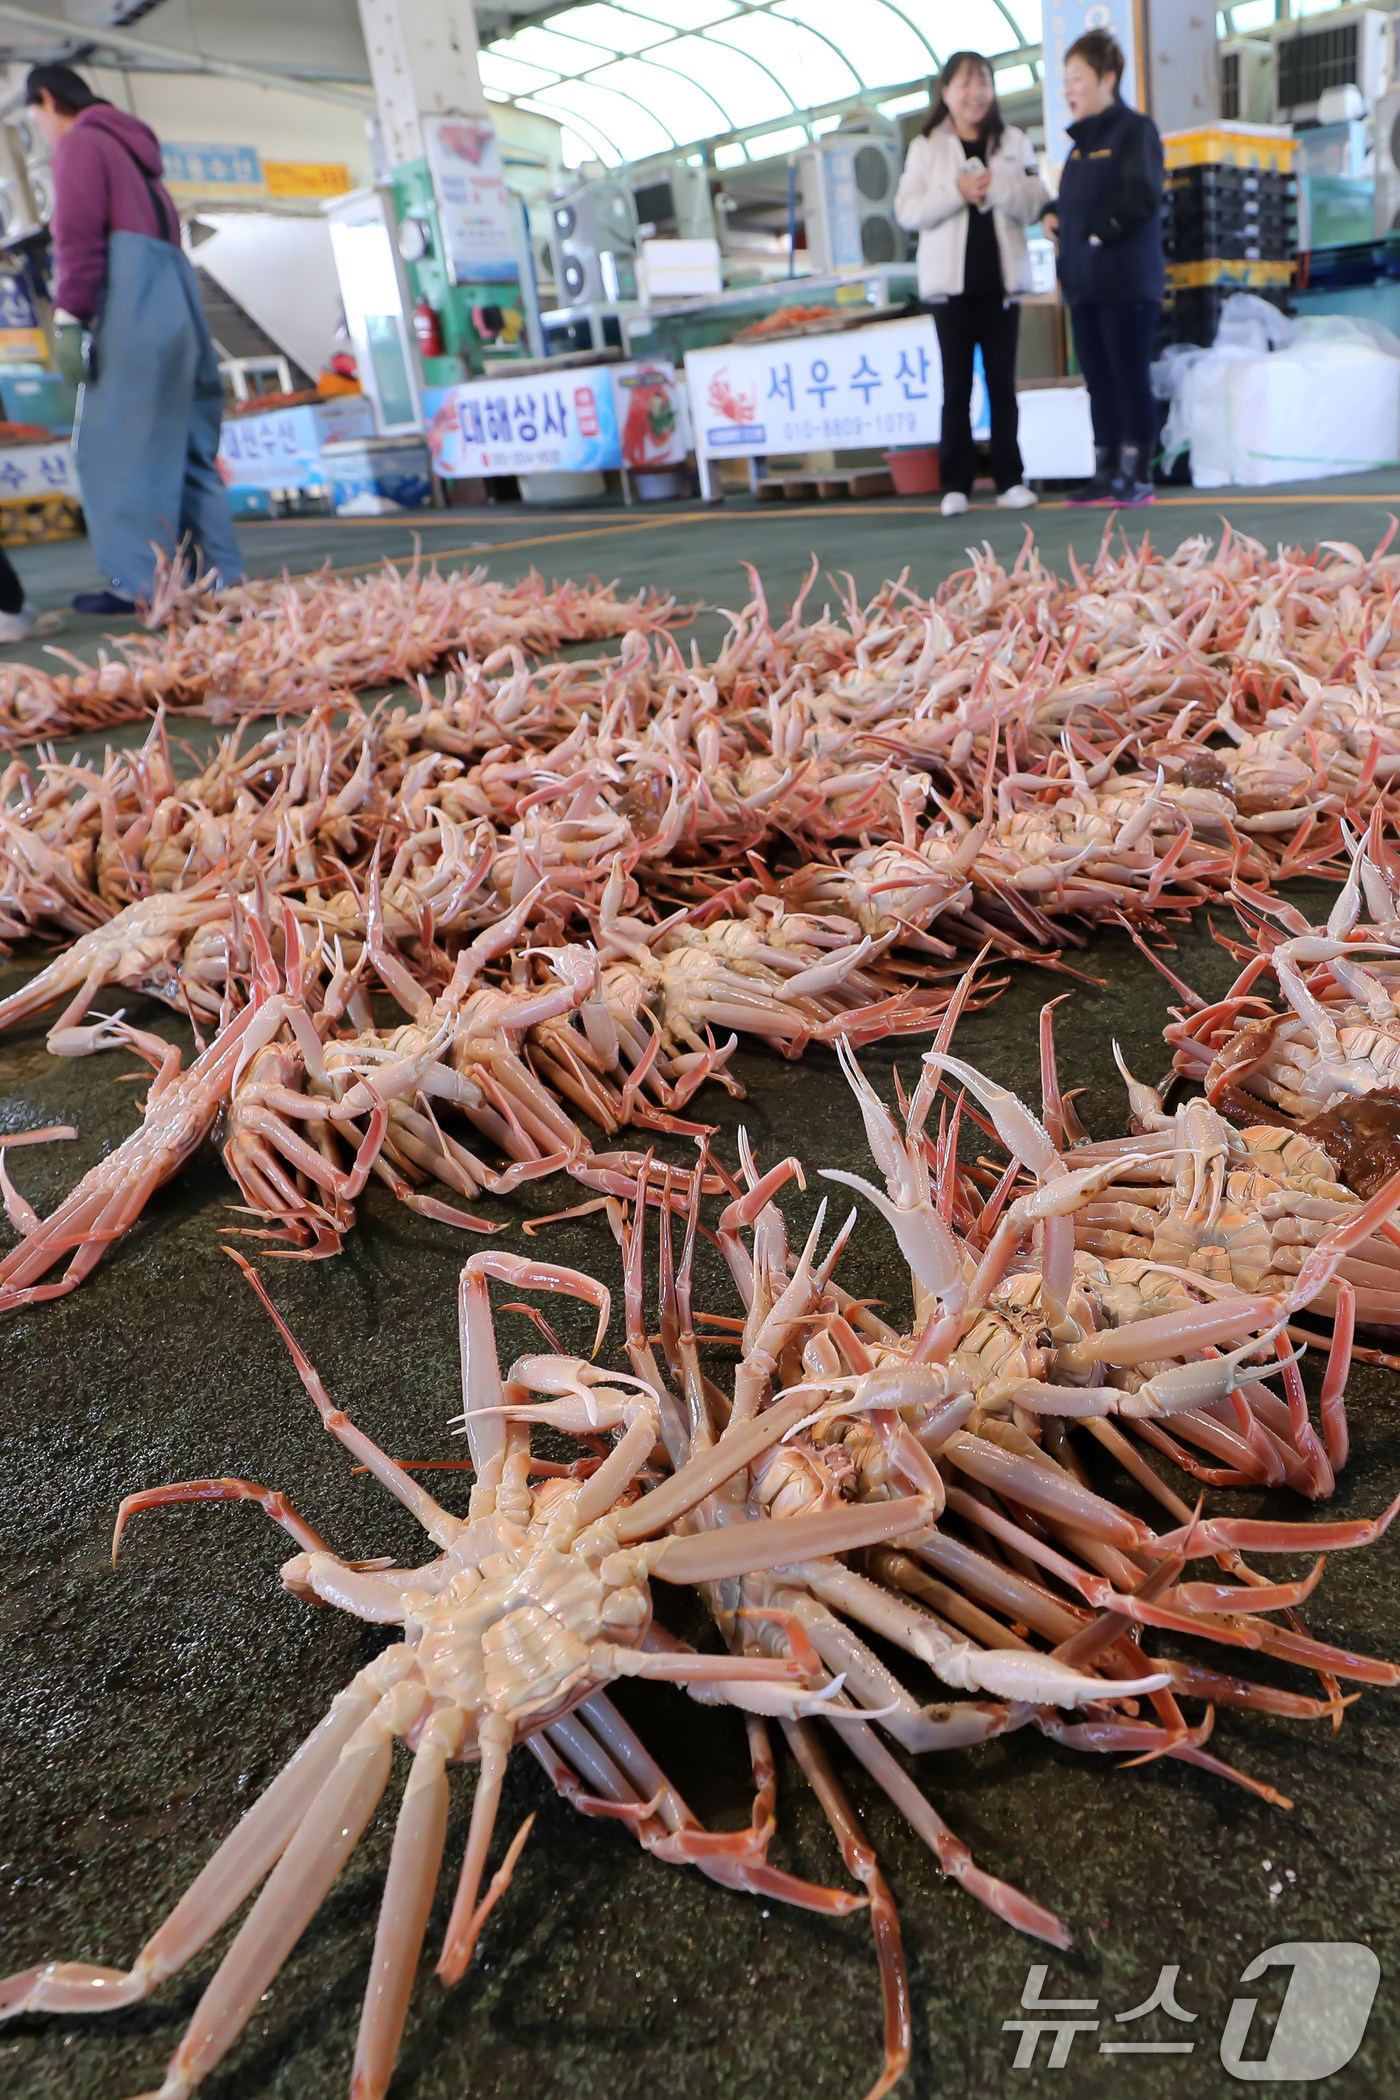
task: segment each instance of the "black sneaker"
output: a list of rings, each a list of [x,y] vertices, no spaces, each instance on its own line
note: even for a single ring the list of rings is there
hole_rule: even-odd
[[[1075,506],[1100,505],[1110,501],[1113,476],[1110,447],[1095,445],[1095,473],[1088,482],[1070,490],[1064,499],[1067,504]]]
[[[1143,480],[1139,475],[1141,452],[1139,446],[1124,444],[1118,447],[1118,466],[1112,481],[1109,501],[1117,507],[1137,507],[1155,502],[1155,488],[1151,479]]]
[[[135,601],[106,590],[97,592],[77,594],[72,601],[73,609],[82,614],[103,617],[130,616],[136,612]]]

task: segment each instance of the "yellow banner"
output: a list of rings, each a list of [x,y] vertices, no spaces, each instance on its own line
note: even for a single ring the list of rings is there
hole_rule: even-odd
[[[263,159],[262,170],[268,193],[272,195],[307,197],[330,197],[346,193],[354,187],[348,166],[341,164],[307,163],[285,163]]]
[[[0,360],[47,363],[49,354],[48,341],[42,330],[0,328]]]

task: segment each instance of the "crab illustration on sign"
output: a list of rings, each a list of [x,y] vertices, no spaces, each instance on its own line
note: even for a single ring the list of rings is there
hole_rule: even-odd
[[[757,418],[757,391],[751,394],[737,393],[730,386],[726,376],[727,368],[722,367],[711,380],[707,396],[708,405],[716,413],[737,424],[752,424]]]
[[[621,433],[622,458],[627,466],[642,468],[674,459],[677,422],[673,374],[653,366],[642,366],[634,373],[618,378],[627,400],[627,412]]]

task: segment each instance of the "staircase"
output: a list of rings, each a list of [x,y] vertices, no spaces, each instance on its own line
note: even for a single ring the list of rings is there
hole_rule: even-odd
[[[277,357],[287,355],[265,330],[198,263],[196,257],[194,268],[206,317],[220,360],[256,357]],[[294,392],[309,388],[316,382],[289,358]]]

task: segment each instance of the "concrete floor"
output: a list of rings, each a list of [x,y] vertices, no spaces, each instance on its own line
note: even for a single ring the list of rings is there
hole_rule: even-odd
[[[336,1613],[307,1610],[279,1589],[286,1540],[248,1507],[161,1511],[136,1520],[114,1573],[107,1548],[115,1505],[130,1489],[201,1474],[243,1474],[283,1489],[335,1544],[357,1555],[418,1550],[412,1526],[320,1431],[275,1334],[224,1253],[233,1187],[210,1155],[153,1201],[141,1226],[71,1298],[0,1323],[4,1503],[0,1510],[1,1972],[50,1956],[124,1963],[382,1635]],[[949,1884],[861,1773],[834,1750],[897,1893],[911,1963],[917,2039],[908,2100],[1066,2090],[1103,2100],[1194,2100],[1237,2090],[1217,2051],[1232,1999],[1259,1998],[1251,2055],[1262,2055],[1288,1970],[1241,1989],[1245,1963],[1282,1941],[1367,1940],[1386,1972],[1361,2052],[1325,2089],[1339,2100],[1389,2100],[1400,2060],[1400,1700],[1369,1690],[1334,1740],[1325,1728],[1222,1711],[1213,1748],[1297,1801],[1291,1814],[1177,1762],[1122,1770],[1023,1733],[969,1752],[914,1759],[918,1780],[982,1865],[1061,1909],[1076,1942],[1066,1957],[1022,1939]],[[675,2091],[739,2100],[860,2095],[879,2063],[879,1990],[867,1926],[765,1906],[643,1856],[617,1825],[580,1819],[519,1756],[507,1781],[502,1830],[537,1810],[535,1830],[466,1982],[445,1994],[424,1963],[393,2095],[415,2100],[496,2093],[542,2100],[644,2100]],[[870,588],[907,561],[927,588],[977,534],[1014,549],[1023,527],[993,511],[947,524],[921,507],[789,512],[430,520],[424,540],[453,549],[488,539],[497,573],[537,559],[549,574],[596,572],[735,604],[755,552],[780,604],[813,549]],[[472,1245],[371,1190],[338,1261],[262,1264],[271,1291],[342,1405],[399,1456],[455,1455],[446,1424],[459,1407],[454,1280]],[[382,1813],[230,2057],[203,2089],[211,2100],[325,2100],[344,2093],[392,1823]],[[145,2006],[101,2021],[26,2018],[0,2034],[0,2080],[20,2100],[111,2100],[153,2087],[213,1967],[208,1953]],[[0,1036],[0,1131],[70,1118],[79,1141],[10,1154],[12,1175],[42,1213],[134,1125],[124,1059],[51,1060],[38,1024]],[[1122,936],[1107,933],[1059,1017],[1062,1069],[1100,1135],[1123,1127],[1111,1040],[1145,1076],[1162,1071],[1166,988]],[[749,1100],[704,1099],[729,1157],[742,1122],[761,1157],[861,1164],[861,1128],[832,1057],[813,1051],[797,1066],[751,1052],[738,1061]],[[743,1726],[664,1690],[634,1688],[621,1703],[702,1816],[731,1828],[748,1820]],[[1334,1554],[1306,1619],[1312,1632],[1371,1653],[1396,1652],[1400,1562],[1393,1538],[1369,1553]],[[1396,1380],[1361,1367],[1349,1388],[1354,1452],[1328,1515],[1372,1514],[1400,1490]],[[998,1004],[966,1021],[957,1047],[998,1079],[1035,1098],[1035,1013],[1065,982],[1026,968]],[[1301,504],[1228,502],[1233,521],[1265,538],[1377,537],[1389,491],[1326,487]],[[1012,2068],[1022,1989],[1034,1962],[1049,1962],[1043,1996],[1097,2000],[1102,2033],[1077,2037],[1066,2070]],[[246,548],[259,569],[402,552],[402,527],[252,527]],[[840,1883],[840,1861],[799,1775],[782,1760],[776,1863]],[[842,1269],[853,1289],[905,1308],[906,1280],[882,1225],[865,1220]],[[544,1235],[549,1256],[619,1283],[616,1253],[603,1222],[591,1217]],[[1209,996],[1234,967],[1201,924],[1182,932],[1174,967]],[[77,549],[37,549],[19,557],[37,603],[73,589]],[[1048,559],[1094,545],[1100,521],[1049,508],[1034,521]],[[1174,1963],[1190,2029],[1157,2019],[1114,2030]],[[551,1184],[478,1207],[512,1225],[499,1244],[523,1248],[517,1221],[573,1200]],[[1219,502],[1164,504],[1145,524],[1156,538],[1213,528]],[[1121,2058],[1096,2050],[1114,2033],[1195,2042],[1191,2055]],[[1307,1517],[1287,1494],[1213,1496],[1216,1509]],[[888,1095],[892,1063],[911,1073],[918,1051],[876,1045],[864,1063]],[[733,1311],[733,1291],[707,1249],[698,1303]],[[457,1774],[448,1859],[460,1858],[473,1780]],[[130,1017],[187,1042],[172,1015],[153,1007]],[[524,1322],[501,1315],[502,1349],[530,1346]],[[571,1343],[585,1324],[560,1300],[549,1309]],[[0,977],[0,996],[35,967],[31,956]],[[1329,893],[1298,891],[1313,917]],[[816,1183],[791,1213],[811,1217]]]

